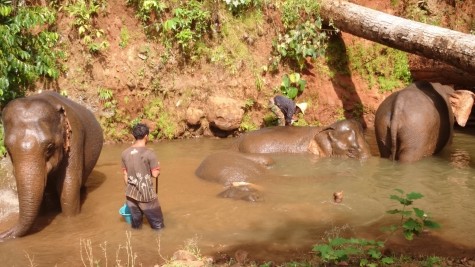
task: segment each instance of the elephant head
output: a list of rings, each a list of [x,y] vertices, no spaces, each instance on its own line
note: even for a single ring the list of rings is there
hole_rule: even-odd
[[[354,120],[342,120],[320,130],[309,143],[308,148],[309,152],[319,157],[337,157],[350,158],[365,159],[371,156],[370,149],[364,137],[362,126]]]
[[[13,168],[17,186],[19,202],[19,221],[14,227],[0,234],[0,239],[25,235],[33,224],[39,212],[49,174],[55,172],[61,164],[68,164],[63,161],[69,149],[70,127],[64,108],[60,105],[55,106],[43,99],[38,98],[31,100],[25,98],[11,101],[2,112],[2,118],[4,129],[4,142],[13,164]]]

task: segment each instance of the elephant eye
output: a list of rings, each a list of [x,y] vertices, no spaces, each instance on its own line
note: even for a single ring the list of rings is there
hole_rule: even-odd
[[[54,148],[55,150],[54,144],[50,143],[49,145],[48,143],[46,150],[46,154],[48,157],[52,155],[54,152]]]

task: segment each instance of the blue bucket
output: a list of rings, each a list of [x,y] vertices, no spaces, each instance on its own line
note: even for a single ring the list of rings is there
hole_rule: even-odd
[[[131,216],[130,210],[128,206],[125,203],[119,210],[120,215],[122,215],[122,216],[128,224],[131,224],[132,219]]]

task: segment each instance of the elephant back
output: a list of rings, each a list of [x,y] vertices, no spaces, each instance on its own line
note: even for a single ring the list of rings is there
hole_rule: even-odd
[[[209,181],[214,182],[228,186],[235,182],[250,182],[260,178],[265,174],[267,170],[266,165],[269,165],[269,160],[261,160],[252,158],[248,158],[244,155],[237,152],[221,152],[219,153],[211,154],[204,159],[195,172],[195,174],[200,178]]]

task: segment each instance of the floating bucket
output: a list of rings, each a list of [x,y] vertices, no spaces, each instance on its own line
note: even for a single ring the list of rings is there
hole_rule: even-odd
[[[131,224],[132,219],[129,207],[125,204],[119,209],[120,216],[121,214],[122,216],[128,224]]]

